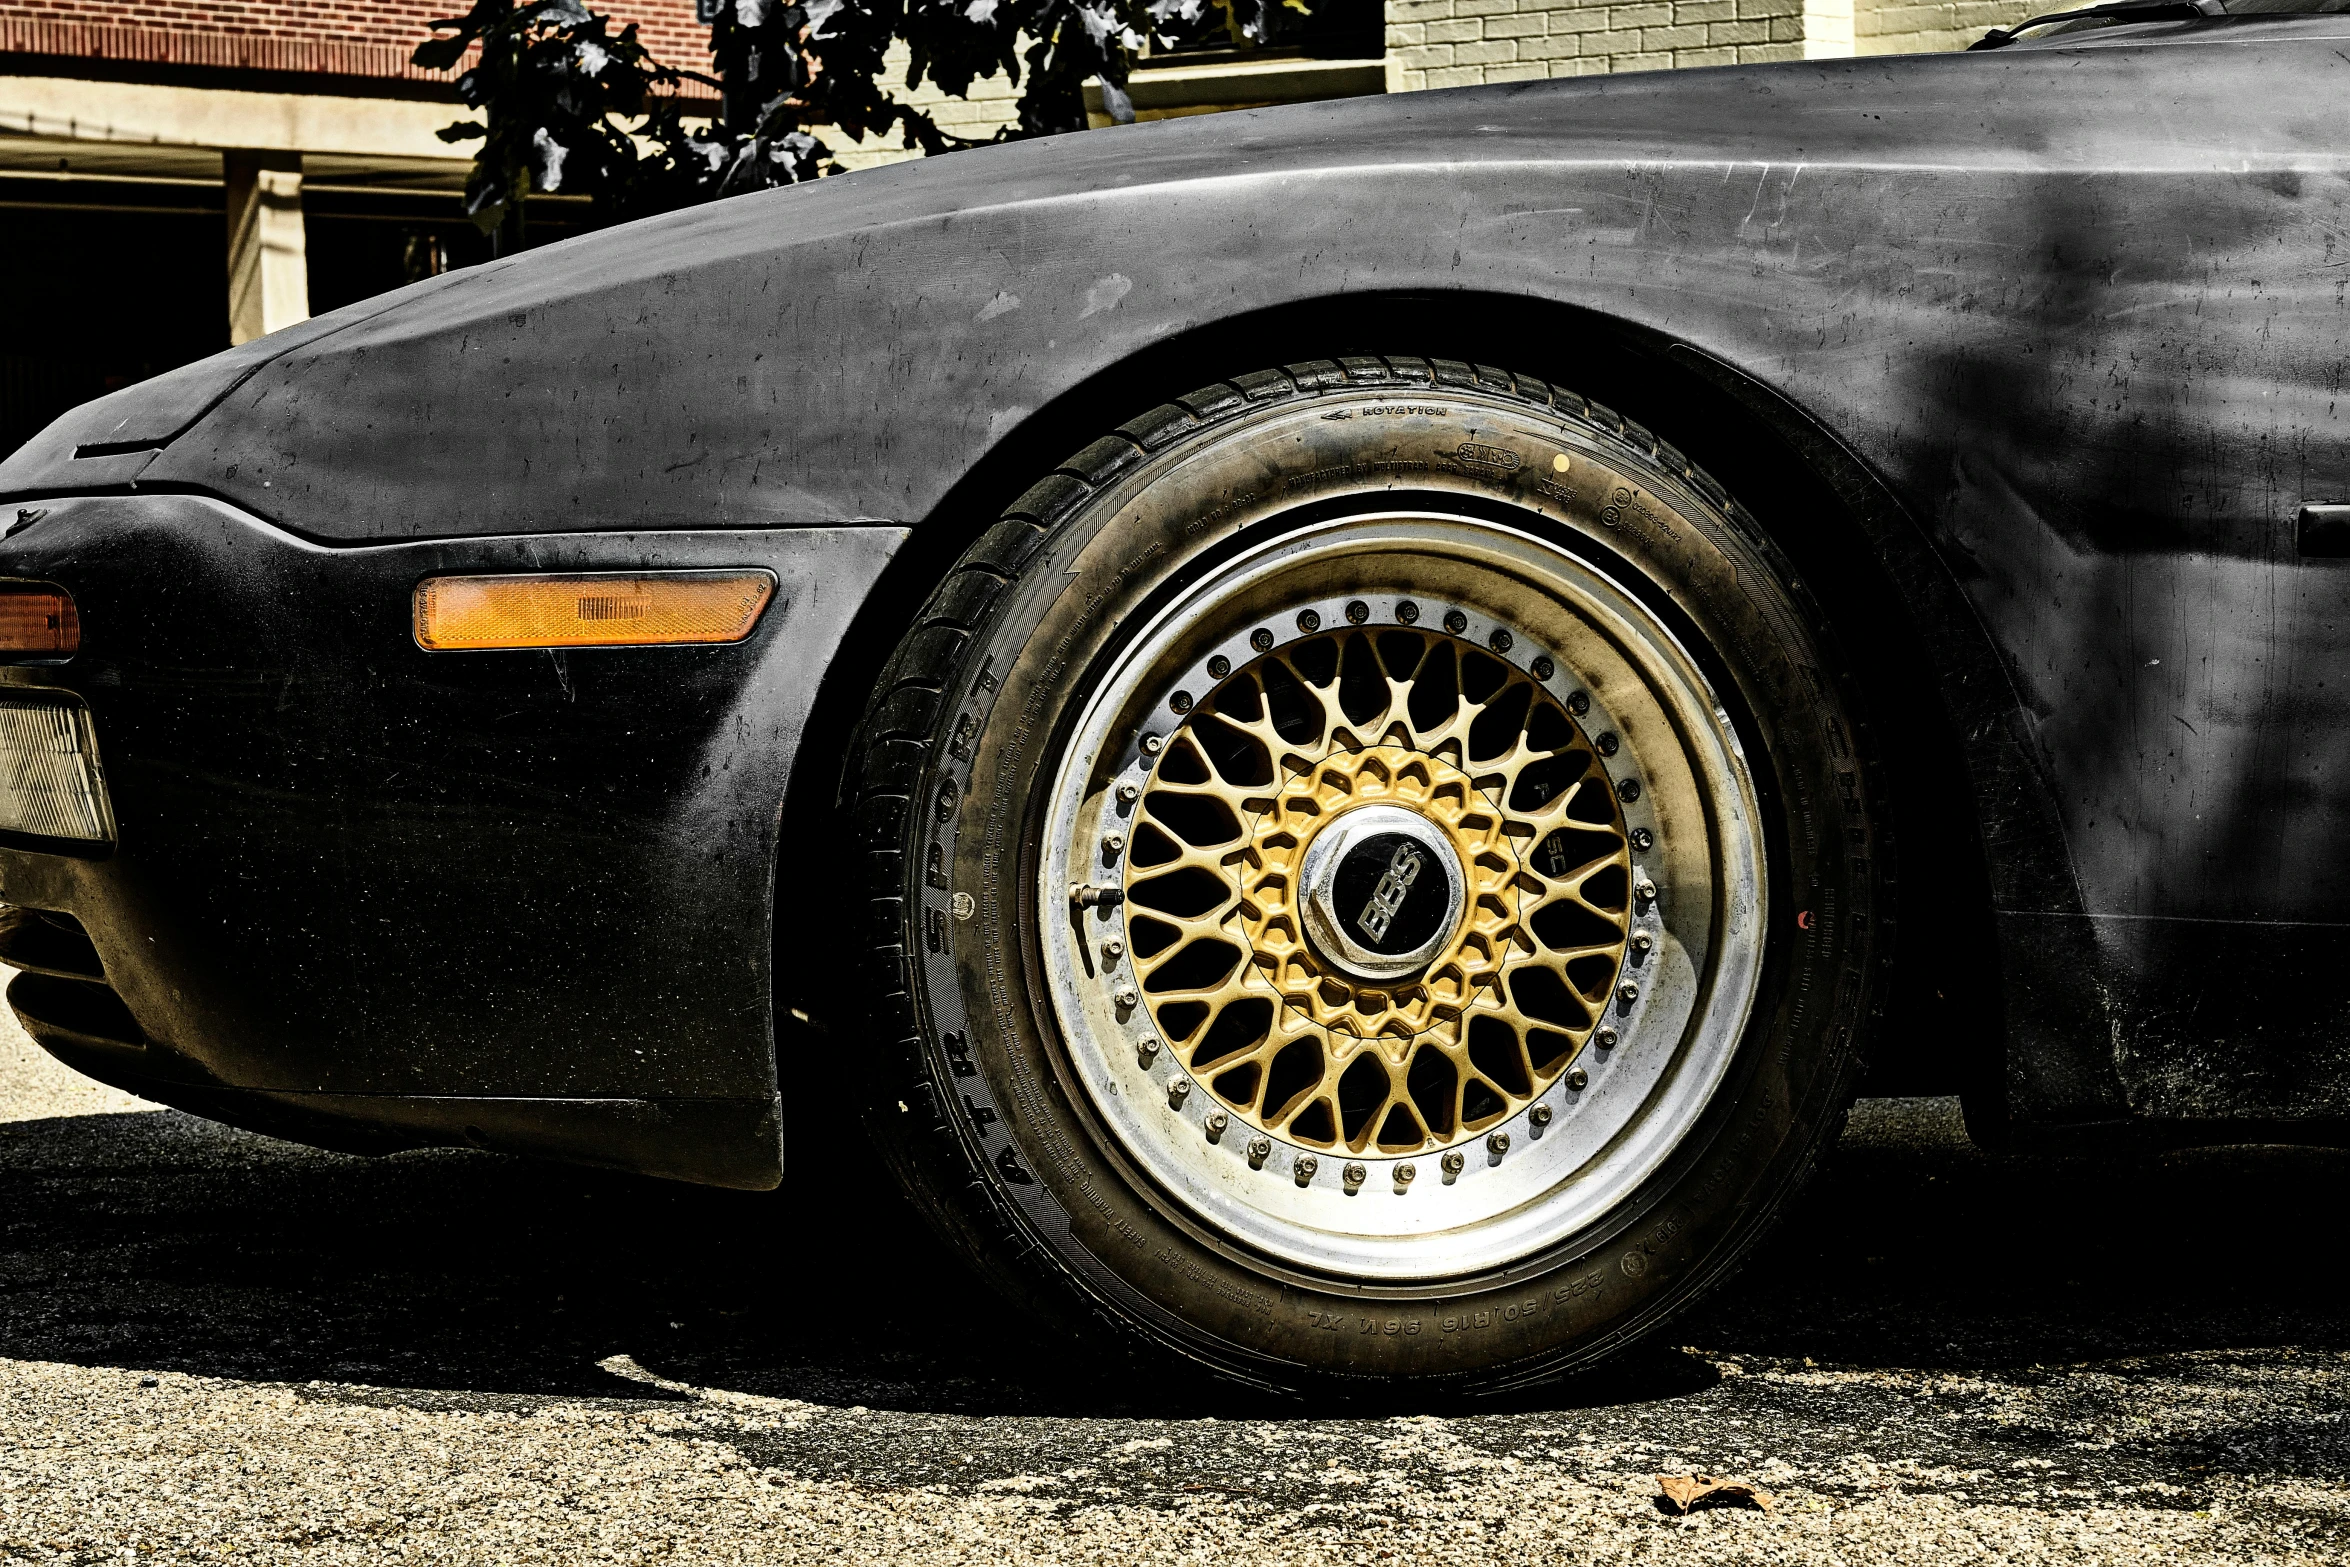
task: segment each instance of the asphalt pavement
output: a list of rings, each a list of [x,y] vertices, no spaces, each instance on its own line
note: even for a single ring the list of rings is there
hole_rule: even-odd
[[[917,1235],[843,1229],[825,1199],[868,1173],[829,1170],[778,1196],[708,1191],[460,1151],[345,1158],[228,1130],[81,1082],[7,1027],[0,1035],[0,1562],[631,1562],[1323,1563],[2350,1562],[2350,1325],[2338,1283],[2350,1155],[2275,1147],[2066,1159],[1981,1155],[1946,1100],[1869,1101],[1796,1213],[1729,1289],[1622,1365],[1485,1410],[1281,1408],[1196,1375],[1094,1369],[975,1289]],[[1750,1480],[1779,1505],[1666,1514],[1654,1476],[1695,1471]]]

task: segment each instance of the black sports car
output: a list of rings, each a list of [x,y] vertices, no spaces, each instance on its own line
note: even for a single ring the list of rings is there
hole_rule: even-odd
[[[2350,1114],[2350,613],[2348,18],[2177,7],[1975,53],[1632,76],[1362,100],[1095,132],[850,176],[590,235],[353,306],[74,410],[0,467],[0,828],[10,1002],[58,1058],[155,1101],[329,1147],[471,1144],[752,1189],[777,1184],[791,1147],[851,1192],[886,1165],[977,1266],[1030,1301],[1269,1386],[1401,1377],[1473,1392],[1605,1355],[1724,1277],[1787,1200],[1860,1089],[1959,1094],[1982,1140],[2333,1140]]]

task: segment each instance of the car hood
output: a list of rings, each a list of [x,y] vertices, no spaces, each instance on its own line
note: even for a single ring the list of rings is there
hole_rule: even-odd
[[[73,410],[0,466],[0,495],[29,496],[122,485],[211,490],[310,538],[341,540],[560,529],[806,524],[920,516],[994,439],[1083,378],[1205,322],[1305,299],[1400,291],[1542,292],[1609,310],[1635,285],[1579,281],[1575,234],[1606,234],[1662,261],[1764,236],[1802,185],[1954,167],[2220,163],[2237,155],[2223,126],[2183,125],[2174,144],[2149,144],[2142,115],[2101,128],[2100,101],[2164,90],[2130,55],[2086,79],[2073,52],[2038,50],[1645,74],[1368,98],[1113,128],[928,159],[717,203],[580,237],[368,300]]]

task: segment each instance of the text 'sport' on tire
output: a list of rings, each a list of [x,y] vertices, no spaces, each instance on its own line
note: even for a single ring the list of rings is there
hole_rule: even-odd
[[[1299,1388],[1403,1377],[1467,1392],[1582,1364],[1626,1343],[1725,1273],[1791,1191],[1848,1102],[1859,1030],[1872,1005],[1881,863],[1868,759],[1820,613],[1737,502],[1644,429],[1543,382],[1436,360],[1292,367],[1205,389],[1100,439],[1027,493],[937,590],[886,671],[858,744],[857,830],[869,855],[876,1128],[920,1206],[1014,1293],[1263,1384]]]

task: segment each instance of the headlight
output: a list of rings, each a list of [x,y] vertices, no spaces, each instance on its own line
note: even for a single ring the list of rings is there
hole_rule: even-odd
[[[99,763],[92,721],[88,709],[71,700],[9,693],[0,696],[0,830],[51,838],[111,843],[116,830]]]

